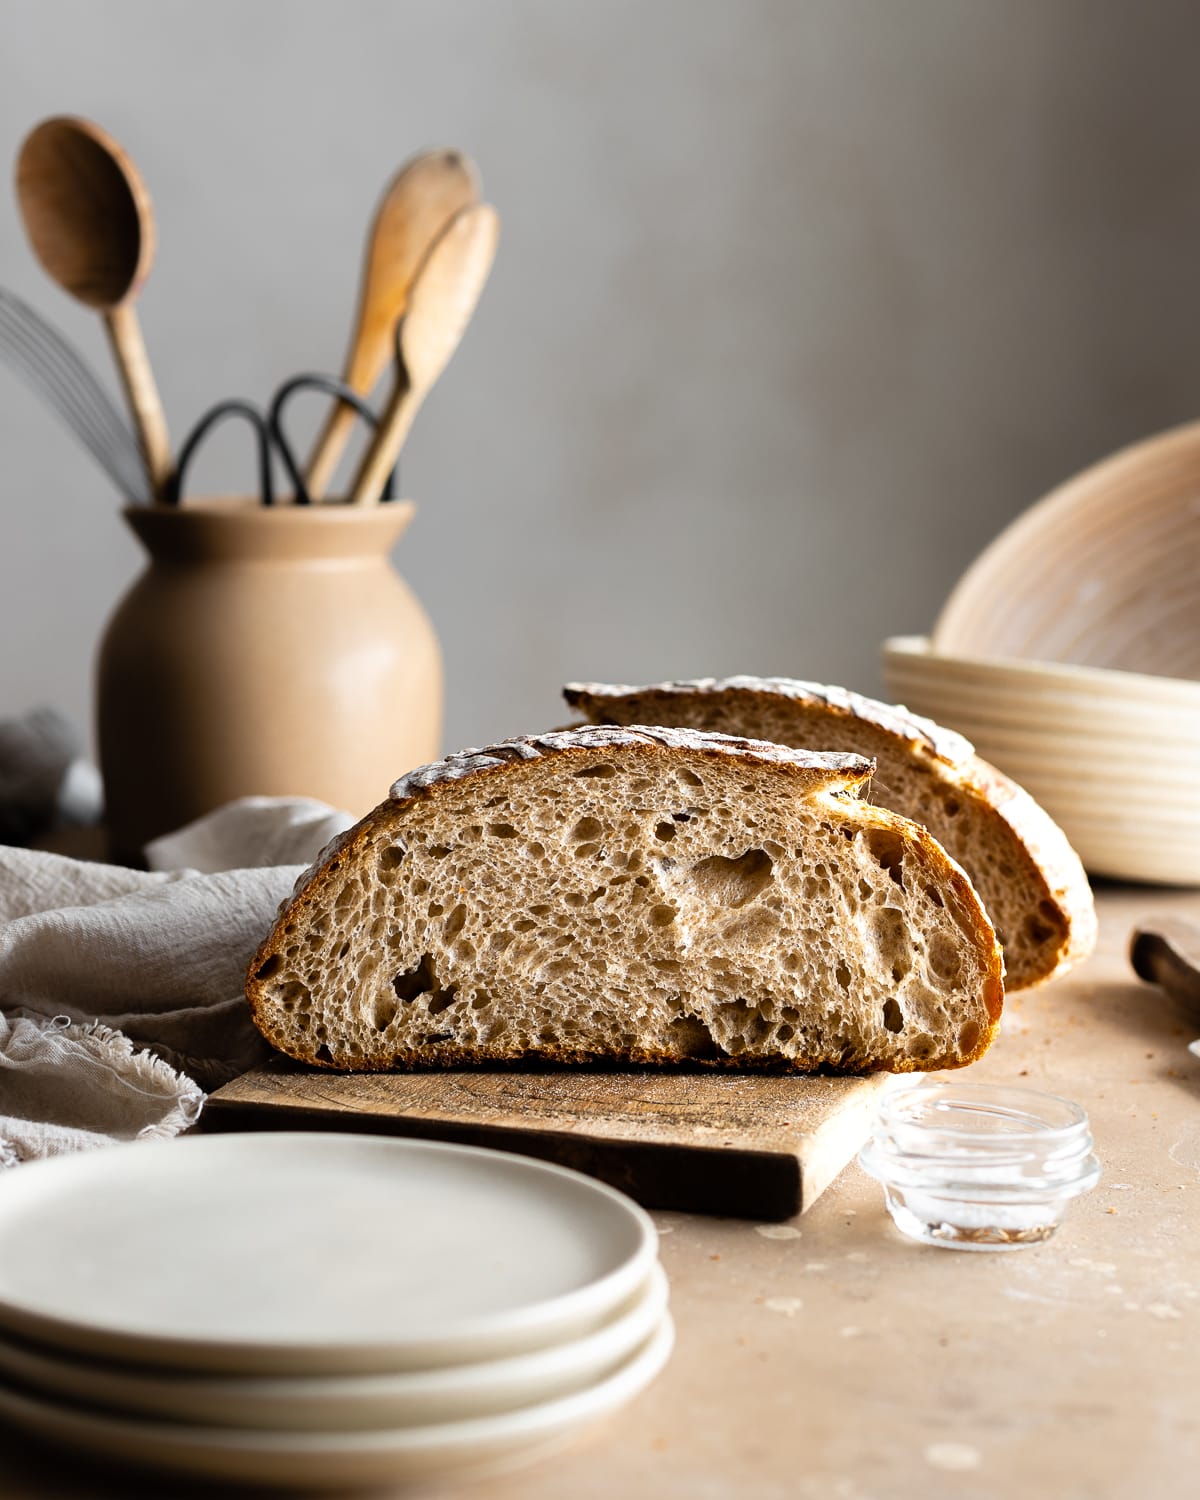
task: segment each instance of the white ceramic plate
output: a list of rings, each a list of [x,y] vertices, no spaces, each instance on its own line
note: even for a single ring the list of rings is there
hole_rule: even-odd
[[[661,1371],[671,1352],[674,1328],[666,1314],[650,1338],[618,1371],[592,1387],[564,1398],[513,1412],[440,1425],[351,1433],[242,1431],[138,1421],[66,1406],[0,1386],[0,1417],[39,1438],[126,1464],[218,1480],[315,1488],[422,1481],[435,1478],[458,1481],[512,1469],[557,1449],[578,1430],[611,1414],[636,1396]]]
[[[579,1339],[508,1359],[399,1374],[314,1378],[189,1376],[61,1355],[54,1351],[0,1337],[0,1374],[14,1387],[35,1395],[47,1395],[139,1418],[154,1418],[235,1428],[337,1432],[445,1422],[512,1410],[582,1390],[615,1372],[660,1325],[668,1303],[668,1282],[662,1267],[655,1264],[645,1285],[600,1329]]]
[[[6,1175],[0,1199],[0,1329],[77,1352],[169,1368],[249,1374],[387,1373],[506,1357],[581,1336],[603,1325],[644,1284],[657,1257],[657,1237],[648,1216],[622,1194],[579,1174],[519,1156],[445,1144],[355,1135],[274,1132],[195,1137],[128,1145],[34,1163]]]

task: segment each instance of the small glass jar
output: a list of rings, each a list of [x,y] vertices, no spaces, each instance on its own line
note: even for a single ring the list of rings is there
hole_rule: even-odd
[[[879,1106],[871,1138],[858,1156],[863,1169],[883,1184],[890,1216],[903,1233],[923,1243],[967,1250],[1011,1250],[1042,1242],[1055,1232],[1071,1199],[1093,1188],[1101,1177],[1085,1110],[1067,1100],[1031,1089],[966,1082],[921,1081],[887,1092]]]

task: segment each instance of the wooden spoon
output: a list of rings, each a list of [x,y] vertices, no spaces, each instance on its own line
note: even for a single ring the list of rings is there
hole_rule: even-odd
[[[460,210],[478,202],[479,182],[476,166],[465,156],[454,150],[436,150],[415,157],[393,179],[379,204],[369,238],[355,329],[344,364],[342,379],[363,397],[369,395],[394,357],[396,326],[405,309],[412,280],[434,240]],[[315,444],[307,467],[306,484],[311,498],[320,499],[326,491],[356,420],[356,413],[345,404],[335,404]]]
[[[349,497],[353,504],[376,504],[420,405],[455,351],[479,298],[493,262],[499,230],[498,214],[486,203],[461,210],[434,243],[411,285],[406,311],[396,332],[396,383],[387,408],[355,478]]]
[[[35,254],[48,274],[73,297],[102,313],[131,412],[153,493],[157,499],[171,473],[171,458],[166,423],[133,303],[150,270],[155,248],[155,227],[150,199],[137,169],[121,147],[105,132],[87,120],[57,116],[40,123],[22,144],[17,165],[17,193],[26,231]]]

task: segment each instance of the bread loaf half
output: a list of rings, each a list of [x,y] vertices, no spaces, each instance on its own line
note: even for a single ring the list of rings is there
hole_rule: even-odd
[[[749,736],[795,747],[855,752],[876,760],[871,800],[925,826],[970,876],[994,925],[1004,951],[1007,989],[1020,990],[1059,974],[1091,953],[1097,939],[1093,896],[1083,867],[1062,831],[1026,792],[976,755],[966,739],[926,719],[841,689],[782,678],[735,677],[674,682],[645,687],[572,683],[563,690],[567,701],[594,724],[665,724]]]
[[[254,1019],[269,1043],[295,1059],[337,1068],[375,1070],[532,1059],[752,1066],[789,1070],[919,1070],[959,1066],[981,1055],[993,1036],[1003,1001],[1001,956],[991,926],[967,878],[925,830],[860,798],[872,765],[856,755],[807,753],[743,739],[671,729],[581,728],[465,752],[402,777],[384,803],[324,851],[252,961],[246,990]]]

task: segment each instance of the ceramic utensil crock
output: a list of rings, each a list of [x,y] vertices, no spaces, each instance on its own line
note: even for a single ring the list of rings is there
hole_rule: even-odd
[[[382,507],[265,507],[251,500],[190,500],[185,507],[131,507],[122,513],[150,556],[148,565],[114,612],[100,644],[97,687],[99,745],[112,857],[137,862],[145,842],[242,795],[308,795],[359,815],[378,803],[399,773],[437,757],[442,731],[442,666],[436,635],[423,608],[390,563],[389,554],[415,512],[410,501]]]

